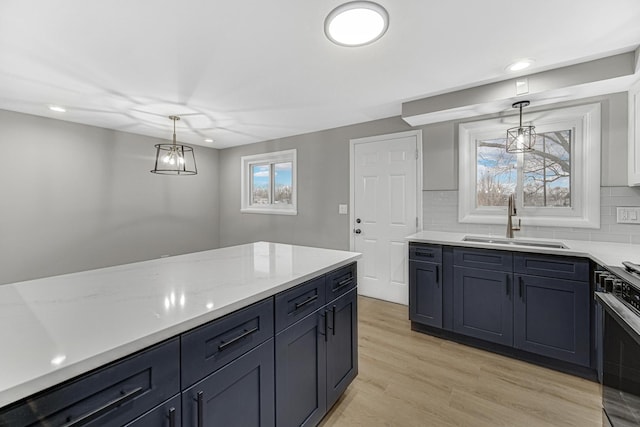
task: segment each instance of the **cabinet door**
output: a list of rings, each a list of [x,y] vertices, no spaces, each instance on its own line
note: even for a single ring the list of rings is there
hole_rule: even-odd
[[[127,424],[123,427],[181,427],[181,397],[179,393],[173,398],[162,404],[140,417],[130,423]]]
[[[516,275],[517,293],[514,304],[514,341],[515,347],[538,354],[586,366],[590,366],[590,329],[589,298],[590,292],[589,283],[522,275]]]
[[[183,392],[183,418],[185,426],[207,427],[216,425],[228,427],[263,427],[275,425],[274,405],[274,348],[273,339],[270,339]]]
[[[440,264],[413,261],[409,261],[409,314],[411,320],[423,324],[441,328],[442,326],[442,311],[443,307],[442,303],[441,268]]]
[[[511,346],[513,342],[513,311],[511,274],[506,272],[494,271],[462,267],[454,267],[454,331],[463,334],[488,341]]]
[[[358,373],[358,347],[357,324],[357,294],[355,288],[327,306],[327,313],[331,319],[328,324],[326,372],[327,380],[327,410],[335,403]]]
[[[319,422],[326,412],[326,344],[327,316],[322,308],[276,335],[275,341],[276,351],[276,424],[280,427],[314,426]]]

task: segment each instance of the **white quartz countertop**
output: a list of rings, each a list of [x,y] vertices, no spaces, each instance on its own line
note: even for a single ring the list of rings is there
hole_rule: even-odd
[[[35,280],[0,286],[0,407],[159,342],[299,284],[307,280],[352,262],[361,257],[358,253],[264,242],[243,245]]]
[[[508,244],[473,242],[462,241],[467,236],[493,238],[501,238],[505,236],[486,235],[470,233],[464,233],[433,231],[422,231],[406,237],[407,241],[457,246],[500,249],[504,250],[584,257],[590,258],[598,264],[613,266],[622,266],[622,261],[630,261],[640,264],[640,245],[594,241],[536,239],[527,237],[522,239],[526,241],[561,242],[568,248],[564,249],[535,247],[531,246],[519,246],[515,244]]]

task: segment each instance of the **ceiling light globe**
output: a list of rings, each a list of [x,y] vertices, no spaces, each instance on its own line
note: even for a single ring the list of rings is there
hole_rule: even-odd
[[[388,29],[389,20],[387,11],[381,6],[375,3],[366,1],[353,1],[339,6],[329,13],[325,21],[325,33],[328,39],[337,44],[343,46],[354,47],[366,45],[372,43],[382,37]]]

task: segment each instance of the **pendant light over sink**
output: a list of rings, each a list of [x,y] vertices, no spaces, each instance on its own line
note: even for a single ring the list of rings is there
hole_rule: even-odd
[[[519,126],[508,129],[507,132],[506,151],[509,153],[519,153],[532,151],[536,140],[535,126],[523,126],[522,117],[522,108],[530,105],[530,101],[520,101],[512,104],[512,108],[519,108]]]
[[[191,146],[176,144],[176,130],[175,132],[176,121],[180,120],[180,116],[168,116],[173,122],[173,140],[171,144],[155,144],[156,151],[155,168],[149,172],[158,174],[173,175],[196,175],[197,171],[194,154],[194,150]]]

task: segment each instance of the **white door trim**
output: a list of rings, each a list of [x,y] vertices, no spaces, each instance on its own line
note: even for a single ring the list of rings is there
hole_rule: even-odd
[[[356,145],[412,136],[416,136],[417,141],[416,178],[416,216],[418,219],[417,231],[420,231],[423,223],[422,189],[423,185],[423,163],[422,130],[412,130],[401,132],[354,139],[350,140],[349,156],[350,172],[349,171],[350,180],[349,222],[350,248],[351,252],[355,250],[355,235],[353,231],[355,222],[354,212],[355,202],[355,149]]]

